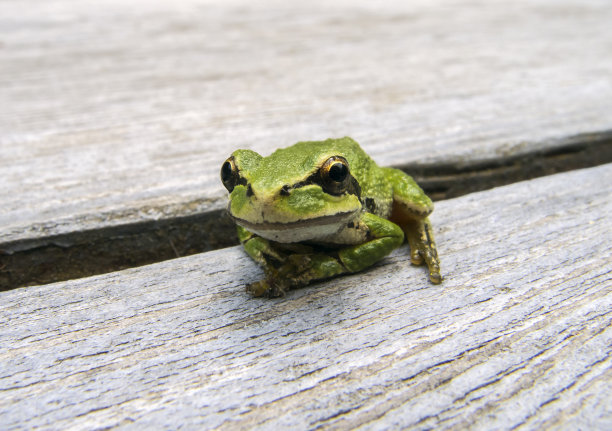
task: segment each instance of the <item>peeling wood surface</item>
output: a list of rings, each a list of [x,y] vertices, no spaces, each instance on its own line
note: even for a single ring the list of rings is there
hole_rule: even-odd
[[[275,148],[303,140],[351,135],[382,165],[470,161],[518,154],[536,148],[558,145],[558,140],[582,133],[612,130],[612,55],[612,9],[606,1],[585,0],[496,2],[482,1],[387,1],[384,7],[364,0],[331,2],[231,1],[104,1],[56,1],[5,0],[0,3],[0,170],[0,244],[140,221],[193,214],[221,208],[224,192],[217,177],[219,166],[231,150],[243,146],[267,154]]]
[[[438,203],[433,218],[446,280],[439,287],[427,283],[424,268],[411,266],[406,248],[397,251],[376,267],[356,275],[339,278],[296,291],[279,300],[249,299],[243,286],[261,275],[240,248],[231,248],[96,277],[0,293],[0,421],[5,429],[29,429],[40,426],[57,429],[93,429],[120,425],[233,429],[353,429],[386,429],[404,427],[419,429],[612,429],[612,164],[519,183]]]

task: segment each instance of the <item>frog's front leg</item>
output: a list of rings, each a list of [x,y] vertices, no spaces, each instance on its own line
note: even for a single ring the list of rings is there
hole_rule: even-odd
[[[348,246],[335,251],[327,250],[323,253],[320,249],[299,244],[284,244],[274,243],[253,234],[239,227],[239,237],[247,252],[252,258],[263,266],[266,275],[265,279],[251,284],[246,289],[255,296],[261,296],[266,295],[270,297],[283,295],[288,289],[303,286],[315,280],[325,279],[344,273],[357,272],[373,264],[401,245],[404,237],[402,230],[396,224],[372,214],[364,213],[361,218],[361,226],[367,230],[367,240],[360,244]]]
[[[377,262],[403,243],[404,238],[404,234],[401,228],[397,225],[390,221],[370,213],[363,213],[360,222],[364,224],[367,231],[367,241],[362,243],[341,249],[338,253],[340,260],[349,272],[357,272]]]
[[[440,263],[433,234],[433,230],[428,218],[405,221],[403,225],[410,248],[411,252],[411,260],[413,264],[420,265],[425,262],[429,270],[429,276],[432,283],[437,284],[441,283],[442,279],[440,272]]]
[[[437,284],[441,283],[442,279],[440,272],[440,263],[433,234],[433,230],[428,218],[433,210],[433,204],[430,199],[410,176],[399,170],[391,168],[383,168],[386,173],[388,179],[393,186],[393,202],[391,220],[402,227],[410,246],[412,263],[416,265],[427,264],[429,271],[429,277],[432,283]]]

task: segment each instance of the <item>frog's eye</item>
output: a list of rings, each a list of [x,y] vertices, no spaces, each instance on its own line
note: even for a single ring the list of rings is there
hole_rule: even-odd
[[[343,157],[337,156],[330,157],[320,168],[320,174],[324,188],[328,193],[335,194],[340,194],[345,191],[350,178],[350,173],[348,163]]]
[[[234,157],[232,156],[226,160],[223,164],[221,168],[220,174],[221,178],[223,184],[230,193],[239,182],[239,175],[238,170],[235,164]]]

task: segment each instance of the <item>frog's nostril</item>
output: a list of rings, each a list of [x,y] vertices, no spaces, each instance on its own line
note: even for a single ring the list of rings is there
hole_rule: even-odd
[[[287,185],[283,185],[280,191],[280,194],[284,196],[288,196],[290,194],[289,191],[289,186]]]
[[[247,185],[246,196],[249,197],[254,195],[251,184],[249,184]]]

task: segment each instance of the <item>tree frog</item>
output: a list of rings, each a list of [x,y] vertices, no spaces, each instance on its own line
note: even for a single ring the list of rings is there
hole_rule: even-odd
[[[265,278],[246,287],[253,296],[281,297],[289,289],[306,285],[312,281],[363,270],[381,259],[403,243],[405,237],[411,249],[411,262],[416,265],[427,264],[431,282],[437,284],[442,281],[438,256],[431,225],[428,218],[433,210],[433,203],[412,178],[400,170],[378,166],[352,138],[345,138],[320,141],[300,142],[292,146],[277,150],[268,157],[263,157],[254,151],[241,149],[234,151],[221,167],[221,180],[230,193],[228,211],[237,225],[238,236],[246,251],[255,261],[263,266]]]

